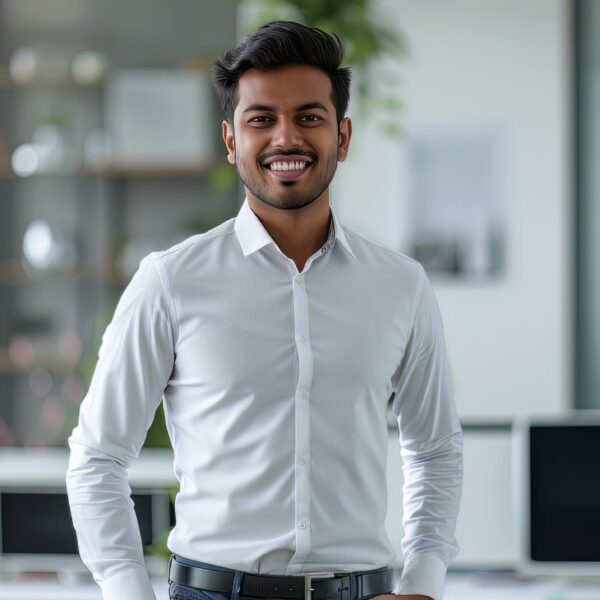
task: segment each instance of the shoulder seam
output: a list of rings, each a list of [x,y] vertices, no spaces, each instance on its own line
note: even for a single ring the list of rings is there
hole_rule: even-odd
[[[170,284],[163,265],[158,261],[156,256],[152,255],[151,256],[160,280],[162,290],[165,297],[169,317],[174,334],[174,346],[179,336],[179,320],[177,317],[177,313]]]
[[[416,314],[418,305],[421,295],[422,290],[424,285],[425,277],[425,272],[422,266],[419,264],[419,278],[411,311],[410,322],[410,329],[411,335],[413,331],[416,318]]]

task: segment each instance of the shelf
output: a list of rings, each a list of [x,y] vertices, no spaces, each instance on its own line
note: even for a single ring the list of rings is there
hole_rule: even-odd
[[[183,176],[187,177],[204,176],[208,175],[214,169],[228,163],[221,161],[213,161],[213,162],[202,164],[159,164],[155,165],[147,164],[136,164],[132,163],[116,164],[103,169],[90,169],[83,171],[83,175],[113,178],[142,177],[162,177]]]
[[[229,164],[222,161],[215,161],[210,163],[200,164],[175,164],[171,165],[165,164],[156,165],[134,164],[119,164],[100,169],[86,169],[70,172],[37,173],[31,176],[22,177],[17,175],[9,169],[0,169],[0,179],[25,180],[44,177],[61,178],[83,178],[88,177],[114,179],[122,179],[138,177],[185,177],[189,178],[206,176],[216,168]]]
[[[31,366],[25,367],[21,367],[15,366],[10,356],[8,347],[0,347],[0,374],[5,375],[28,375],[34,368],[42,367],[55,374],[62,375],[69,375],[73,373],[77,370],[77,366],[60,359],[57,355],[53,356],[47,356],[42,360],[35,361]]]
[[[15,374],[23,372],[15,368],[10,358],[8,350],[6,347],[0,347],[0,373],[5,374]]]
[[[40,273],[38,278],[32,278],[24,270],[20,260],[16,259],[4,259],[0,261],[0,285],[26,285],[45,282],[49,279],[71,279],[79,281],[94,281],[100,284],[123,286],[127,285],[127,280],[124,278],[109,265],[102,267],[94,267],[74,269],[66,272],[56,272]]]
[[[78,83],[69,77],[59,80],[37,80],[27,83],[18,83],[14,81],[10,75],[8,67],[4,66],[0,66],[0,91],[40,90],[49,89],[62,90],[60,89],[81,91],[88,90],[101,89],[103,82],[93,83],[95,84],[83,85]]]

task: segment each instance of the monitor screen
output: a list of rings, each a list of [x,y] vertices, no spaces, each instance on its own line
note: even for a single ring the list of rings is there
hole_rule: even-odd
[[[530,495],[530,553],[532,561],[571,562],[600,562],[600,425],[532,424],[529,435],[530,475],[529,479]]]
[[[9,487],[0,487],[0,573],[47,572],[81,572],[87,576],[87,570],[80,559],[66,491],[64,488]],[[166,490],[136,488],[131,495],[143,544],[145,546],[154,542],[171,526],[171,504]],[[163,574],[165,569],[163,558],[156,556],[145,556],[146,568],[153,574]]]
[[[0,549],[2,554],[45,555],[78,555],[78,549],[75,533],[72,523],[66,492],[62,490],[53,491],[43,490],[5,488],[0,491]],[[133,493],[131,497],[134,503],[143,545],[151,544],[161,532],[155,530],[156,519],[154,513],[156,493]],[[166,494],[158,494],[164,497],[167,502]]]
[[[521,415],[513,422],[513,475],[515,506],[514,516],[518,543],[518,569],[523,575],[584,576],[600,576],[600,452],[600,410],[579,409],[562,414],[544,415]]]

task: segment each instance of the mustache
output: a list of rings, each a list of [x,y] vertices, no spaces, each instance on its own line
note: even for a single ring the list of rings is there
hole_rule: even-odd
[[[275,156],[289,156],[296,155],[305,156],[309,158],[314,162],[318,156],[313,152],[309,151],[298,148],[291,148],[293,149],[275,151],[259,155],[259,161],[261,164],[268,159]]]

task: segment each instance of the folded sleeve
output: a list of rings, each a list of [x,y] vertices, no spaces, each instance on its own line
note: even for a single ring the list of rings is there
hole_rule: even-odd
[[[393,380],[395,394],[392,409],[398,424],[404,478],[403,495],[403,516],[404,536],[401,543],[404,559],[403,570],[396,573],[394,593],[427,595],[437,600],[441,599],[447,567],[459,550],[454,534],[461,496],[463,471],[462,452],[462,432],[454,400],[453,389],[440,312],[434,293],[423,269],[419,264],[419,276],[412,317],[412,326],[404,354]]]
[[[70,454],[66,480],[69,503],[81,558],[101,588],[104,600],[154,600],[154,594],[145,565],[141,538],[132,500],[126,469],[138,456],[173,369],[176,331],[172,301],[169,295],[165,272],[155,255],[151,254],[145,258],[119,300],[112,320],[104,332],[96,366],[90,386],[80,408],[78,423],[68,439]]]

